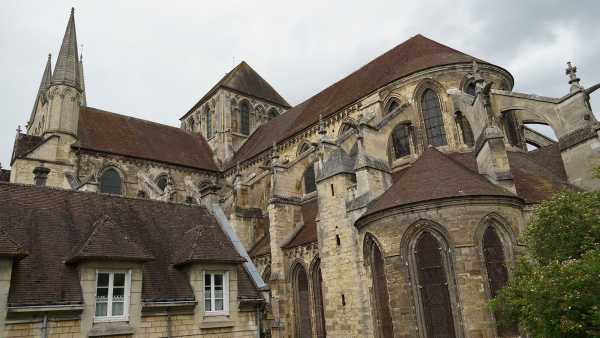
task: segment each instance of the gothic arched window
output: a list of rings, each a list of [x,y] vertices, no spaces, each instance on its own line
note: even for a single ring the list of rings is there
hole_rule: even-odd
[[[320,260],[317,260],[314,265],[312,269],[312,275],[313,297],[313,302],[315,309],[315,323],[316,327],[317,338],[322,338],[326,337],[325,315],[324,312],[322,288],[322,278],[320,264]]]
[[[243,101],[240,105],[240,133],[246,135],[250,134],[250,108],[249,104],[245,101]]]
[[[411,153],[410,140],[410,124],[400,124],[394,128],[392,132],[392,142],[394,155],[396,159],[409,155]]]
[[[384,338],[393,337],[393,322],[389,307],[389,297],[384,262],[384,258],[377,244],[373,243],[372,242],[370,256],[370,265],[372,278],[374,299],[375,301],[375,309],[377,328],[380,331],[378,336]]]
[[[415,249],[415,258],[417,271],[418,283],[422,307],[424,324],[427,337],[455,337],[454,323],[451,305],[451,301],[448,287],[447,272],[443,262],[442,249],[437,239],[428,231],[424,231],[419,237]]]
[[[297,264],[293,272],[293,290],[295,309],[296,337],[312,337],[312,330],[310,308],[310,299],[308,281],[307,275],[305,269],[299,264]]]
[[[271,108],[268,113],[269,119],[272,119],[278,116],[279,114],[277,110],[275,108]]]
[[[206,138],[208,139],[212,138],[213,131],[212,128],[212,118],[210,110],[211,109],[207,106],[205,109],[206,129]]]
[[[157,186],[159,187],[161,191],[164,191],[168,183],[168,176],[165,174],[163,174],[158,177],[156,181]]]
[[[432,89],[426,89],[421,98],[421,105],[428,143],[433,146],[439,146],[447,144],[444,127],[444,123],[438,95]]]
[[[497,232],[493,226],[489,226],[484,232],[482,244],[489,289],[491,298],[495,298],[499,292],[508,282],[508,271],[506,263],[503,244]],[[500,337],[510,337],[518,335],[518,328],[513,325],[502,326],[498,326],[498,333]],[[496,320],[498,323],[498,314],[496,314]]]
[[[105,193],[118,195],[122,195],[122,182],[121,177],[117,171],[113,168],[109,168],[103,172],[100,178],[100,192]]]
[[[305,194],[307,194],[316,191],[317,188],[316,185],[314,166],[312,163],[305,171],[303,176],[304,182],[304,189]]]
[[[465,93],[466,93],[472,96],[476,96],[476,86],[474,82],[470,82],[465,88]]]
[[[456,121],[460,129],[462,137],[464,143],[470,146],[474,146],[474,136],[469,122],[465,116],[464,116],[460,111],[455,114]]]
[[[399,107],[399,105],[397,101],[396,100],[392,100],[390,104],[388,106],[386,113],[388,114],[392,113],[398,109]]]

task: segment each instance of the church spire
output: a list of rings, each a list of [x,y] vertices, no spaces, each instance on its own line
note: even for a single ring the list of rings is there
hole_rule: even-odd
[[[36,97],[30,118],[28,124],[32,123],[36,113],[38,105],[40,104],[40,100],[46,101],[46,90],[48,89],[52,77],[51,54],[48,54],[46,65],[44,70],[40,84]]]
[[[83,69],[83,55],[81,52],[78,64],[78,68],[80,81],[80,85],[82,92],[82,106],[87,106],[86,94],[85,89],[85,85]]]
[[[75,88],[81,90],[80,75],[77,44],[74,14],[74,8],[72,8],[71,12],[57,60],[51,82],[53,84],[58,84],[67,85]]]

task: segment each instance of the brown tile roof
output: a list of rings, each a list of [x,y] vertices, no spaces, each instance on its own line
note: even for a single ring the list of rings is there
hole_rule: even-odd
[[[44,140],[43,137],[24,134],[19,133],[16,138],[13,148],[13,152],[11,160],[11,164],[14,163],[14,160],[22,157],[33,150],[37,147],[42,144]]]
[[[9,182],[10,180],[11,171],[6,169],[0,169],[0,182]]]
[[[27,253],[20,244],[16,243],[1,227],[0,230],[0,257],[15,257],[19,258],[27,255]]]
[[[253,258],[261,256],[270,254],[271,253],[270,246],[270,236],[268,232],[264,236],[257,241],[248,252],[248,255]]]
[[[154,256],[140,244],[138,240],[129,236],[124,225],[115,223],[109,216],[105,215],[98,219],[92,226],[92,230],[90,234],[77,248],[72,255],[68,258],[67,263],[73,264],[85,260],[108,260],[131,261],[149,261],[154,259]]]
[[[243,61],[229,72],[220,80],[183,116],[180,119],[184,118],[212,96],[221,87],[225,88],[260,99],[264,100],[286,108],[290,107],[289,103],[265,80],[251,67],[244,61]]]
[[[508,152],[508,157],[517,194],[520,197],[527,203],[538,203],[549,198],[558,191],[565,189],[577,190],[577,188],[568,183],[559,148],[555,145],[551,145],[531,152]],[[477,172],[477,165],[474,153],[456,153],[448,155],[471,169],[472,171]]]
[[[391,208],[408,204],[453,197],[466,196],[515,196],[508,191],[495,185],[479,174],[430,146],[409,169],[405,169],[401,175],[396,176],[396,180],[391,187],[369,206],[365,216],[371,214]]]
[[[175,257],[173,263],[177,266],[185,265],[196,262],[215,262],[240,263],[246,261],[235,250],[230,241],[224,241],[219,239],[220,234],[209,228],[199,225],[186,231],[181,241],[177,245]],[[211,245],[207,246],[204,242],[212,239]]]
[[[303,218],[304,223],[302,227],[290,241],[286,244],[282,246],[284,249],[288,249],[314,242],[318,242],[317,232],[317,228],[316,219],[318,212],[318,199],[315,199],[303,204],[301,208],[301,211]]]
[[[27,251],[28,255],[14,264],[8,302],[10,306],[67,304],[83,302],[78,273],[75,265],[64,262],[91,237],[94,244],[86,247],[94,249],[94,257],[102,253],[96,245],[100,243],[101,235],[91,235],[98,220],[108,216],[125,236],[134,240],[155,258],[143,264],[142,301],[159,301],[194,300],[194,295],[184,272],[174,266],[179,256],[175,249],[185,242],[187,231],[202,226],[205,236],[196,244],[204,247],[203,253],[218,247],[220,257],[239,257],[226,235],[221,229],[214,217],[203,207],[113,196],[101,194],[14,184],[0,183],[0,228]],[[107,244],[105,254],[106,258],[115,257],[113,245]],[[243,274],[237,283],[248,283]],[[247,295],[243,294],[239,296],[253,298],[254,294]],[[116,234],[111,230],[104,234]]]
[[[247,271],[244,269],[243,265],[238,265],[238,298],[243,301],[246,300],[256,300],[263,299]]]
[[[233,166],[236,162],[242,162],[255,156],[268,149],[275,142],[280,142],[316,123],[319,119],[319,115],[328,116],[353,103],[360,98],[369,94],[398,79],[419,71],[438,66],[463,63],[470,63],[474,60],[485,62],[429,39],[421,35],[416,35],[370,62],[356,71],[278,117],[259,127],[240,149],[229,165]]]
[[[217,167],[214,162],[212,152],[208,144],[201,135],[188,133],[179,128],[169,126],[88,107],[82,107],[80,111],[78,133],[79,141],[73,146],[83,149],[114,154],[155,161],[198,169],[217,171]]]

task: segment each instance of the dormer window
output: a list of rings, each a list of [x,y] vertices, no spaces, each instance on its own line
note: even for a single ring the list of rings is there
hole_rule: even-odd
[[[110,271],[98,271],[96,275],[96,298],[95,315],[94,319],[96,322],[109,321],[128,321],[129,296],[130,290],[130,271],[124,271],[118,272]]]
[[[228,313],[229,294],[228,279],[228,272],[205,272],[204,277],[204,309],[206,315],[227,315]]]

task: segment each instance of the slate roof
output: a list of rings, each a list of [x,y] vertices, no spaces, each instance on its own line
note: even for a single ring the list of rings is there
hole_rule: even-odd
[[[73,147],[94,151],[109,153],[193,168],[214,171],[218,170],[214,162],[212,151],[204,138],[199,134],[191,134],[184,131],[182,129],[88,107],[81,107],[79,121],[78,134],[79,140]]]
[[[270,236],[268,232],[264,236],[257,241],[248,252],[248,255],[253,258],[261,256],[270,254]]]
[[[317,122],[320,115],[326,117],[353,103],[358,99],[367,95],[398,79],[429,68],[445,65],[471,63],[474,59],[481,63],[488,63],[429,39],[421,35],[416,35],[370,62],[356,71],[283,114],[260,126],[238,151],[230,163],[230,167],[251,158],[268,149],[274,142],[278,143],[302,131]]]
[[[16,242],[0,227],[0,257],[13,257],[20,258],[26,256],[27,252],[23,249],[21,245]]]
[[[179,119],[183,119],[208,99],[213,96],[216,90],[223,87],[243,94],[267,101],[286,108],[290,107],[289,103],[265,80],[251,67],[244,61],[243,61],[222,78],[184,115]]]
[[[22,157],[33,150],[37,147],[42,144],[44,140],[43,137],[19,133],[16,138],[13,148],[13,152],[11,160],[11,164],[14,163],[14,160]]]
[[[516,197],[512,193],[488,181],[485,177],[470,169],[466,166],[439,151],[433,147],[429,147],[412,166],[399,175],[391,187],[370,205],[365,215],[371,214],[395,207],[415,203],[446,198],[462,196],[491,196]]]
[[[510,166],[517,194],[520,197],[527,203],[538,203],[548,199],[557,192],[564,189],[579,190],[578,188],[568,183],[568,181],[560,153],[560,148],[556,144],[540,148],[534,151],[525,153],[521,152],[507,152]],[[448,155],[471,169],[472,171],[477,172],[477,165],[474,153],[456,153]]]
[[[302,227],[290,241],[281,248],[288,249],[307,244],[315,242],[318,240],[317,233],[317,228],[316,219],[318,212],[318,199],[314,199],[310,201],[305,203],[301,207],[301,211],[303,218],[304,223]]]
[[[163,301],[194,300],[194,295],[184,272],[175,266],[179,258],[176,248],[187,241],[186,232],[201,227],[204,235],[196,244],[203,247],[202,252],[218,251],[218,257],[234,262],[242,262],[241,258],[215,219],[202,207],[76,191],[16,184],[0,183],[0,229],[27,252],[27,256],[14,263],[8,302],[10,306],[77,304],[83,302],[76,264],[66,263],[69,258],[77,257],[84,259],[87,253],[99,259],[113,259],[124,255],[124,250],[115,247],[124,241],[115,239],[115,243],[106,243],[106,236],[119,234],[140,246],[130,251],[125,251],[125,256],[144,260],[154,258],[143,264],[143,275],[142,298],[144,302]],[[248,287],[253,285],[246,274],[240,274],[238,284],[241,298],[255,299],[258,291]],[[5,237],[0,237],[0,247],[4,248],[6,241]],[[105,245],[104,250],[100,250],[100,245]],[[214,254],[206,260],[215,258]]]

